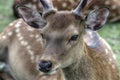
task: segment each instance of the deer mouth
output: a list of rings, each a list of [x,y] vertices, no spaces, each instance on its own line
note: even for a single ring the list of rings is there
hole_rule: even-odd
[[[59,69],[60,68],[56,68],[54,69],[53,69],[49,72],[47,73],[51,75],[53,74],[56,74]]]
[[[40,75],[52,75],[56,74],[59,70],[59,68],[55,68],[57,69],[53,69],[48,72],[44,72],[40,71]]]

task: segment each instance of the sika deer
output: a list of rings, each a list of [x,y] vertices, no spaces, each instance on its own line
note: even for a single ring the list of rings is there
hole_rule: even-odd
[[[81,1],[77,8],[71,11],[59,11],[55,10],[52,4],[52,0],[40,0],[43,6],[44,11],[42,16],[42,18],[38,12],[27,7],[23,6],[18,6],[17,9],[19,13],[19,15],[25,20],[19,19],[12,23],[1,33],[0,38],[0,46],[8,46],[9,53],[8,58],[8,62],[10,66],[12,75],[13,75],[16,80],[35,80],[37,77],[37,80],[41,80],[40,74],[41,75],[54,75],[58,76],[57,73],[58,72],[62,70],[61,74],[63,79],[60,80],[64,80],[64,75],[66,80],[119,80],[119,76],[118,69],[116,62],[115,57],[111,49],[107,43],[97,34],[96,30],[102,28],[106,21],[109,14],[109,10],[106,8],[102,8],[91,11],[86,17],[82,16],[82,10],[86,4],[88,0],[81,0]]]

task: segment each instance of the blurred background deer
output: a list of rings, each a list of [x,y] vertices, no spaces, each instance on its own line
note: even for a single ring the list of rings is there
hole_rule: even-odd
[[[113,22],[120,21],[120,1],[118,0],[89,0],[89,1],[85,9],[84,8],[85,13],[89,12],[89,11],[97,8],[106,6],[107,7],[110,9],[110,15],[108,19],[109,22]],[[18,14],[17,10],[16,10],[15,6],[20,5],[24,5],[36,10],[41,11],[42,11],[42,6],[39,2],[39,0],[15,0],[13,6],[13,11],[15,16],[18,17],[19,17]],[[59,10],[69,10],[73,9],[77,6],[80,1],[81,0],[52,0],[55,7]]]

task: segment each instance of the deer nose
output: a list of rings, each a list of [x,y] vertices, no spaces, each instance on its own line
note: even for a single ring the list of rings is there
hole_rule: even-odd
[[[50,71],[52,68],[52,62],[48,61],[39,61],[39,70],[46,73]]]

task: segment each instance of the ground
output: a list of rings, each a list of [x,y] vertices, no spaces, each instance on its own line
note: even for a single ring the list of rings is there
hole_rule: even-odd
[[[109,43],[113,50],[116,55],[117,59],[117,62],[119,66],[119,71],[120,69],[120,22],[116,23],[107,23],[104,27],[103,29],[102,27],[102,29],[98,31],[103,38]],[[4,28],[7,27],[8,24],[14,20],[15,20],[15,17],[13,16],[12,9],[13,0],[0,0],[0,32],[3,31]]]

